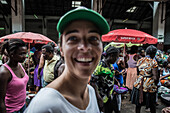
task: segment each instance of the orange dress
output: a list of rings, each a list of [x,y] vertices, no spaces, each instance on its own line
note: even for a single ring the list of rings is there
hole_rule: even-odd
[[[134,54],[130,55],[132,54],[128,55],[129,56],[129,60],[127,61],[128,65],[127,74],[126,81],[126,85],[131,91],[133,88],[134,82],[136,81],[137,77],[137,66],[136,68],[137,61],[134,60],[134,56],[137,54]]]

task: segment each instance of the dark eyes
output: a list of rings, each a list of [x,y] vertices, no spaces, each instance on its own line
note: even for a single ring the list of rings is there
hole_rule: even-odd
[[[68,41],[76,41],[77,39],[77,37],[73,36],[71,37],[70,38],[69,36]]]
[[[86,37],[86,41],[89,43],[94,44],[96,45],[100,43],[100,37],[95,36],[91,36],[87,38]],[[70,36],[70,38],[69,36],[67,40],[68,42],[69,43],[77,43],[81,41],[82,39],[80,37],[74,36]],[[84,40],[84,39],[83,38],[83,40]]]
[[[98,41],[100,39],[98,37],[94,36],[93,36],[88,39],[91,41]]]

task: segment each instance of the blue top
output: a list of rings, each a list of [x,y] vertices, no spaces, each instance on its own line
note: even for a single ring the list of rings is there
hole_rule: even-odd
[[[162,77],[163,76],[164,76],[170,73],[168,69],[166,73],[165,69],[163,69]],[[168,79],[168,77],[167,77],[163,79]]]
[[[123,76],[121,74],[114,77],[119,81],[119,82],[122,87],[123,85],[123,81],[124,83]],[[119,68],[116,62],[113,64],[114,70],[118,70],[120,72],[123,70],[119,69]]]

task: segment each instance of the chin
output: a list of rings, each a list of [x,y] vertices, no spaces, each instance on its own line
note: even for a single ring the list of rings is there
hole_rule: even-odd
[[[84,78],[88,78],[93,74],[87,71],[83,72],[78,74],[80,75]]]

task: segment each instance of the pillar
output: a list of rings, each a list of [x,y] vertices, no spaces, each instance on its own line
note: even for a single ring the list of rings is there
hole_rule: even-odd
[[[92,0],[93,6],[93,10],[94,10],[102,15],[102,0]]]
[[[43,35],[47,36],[47,21],[46,17],[43,17],[42,22],[42,27],[43,25],[42,32],[43,30]]]
[[[5,30],[6,34],[10,34],[10,17],[8,17],[10,16],[6,17],[6,21],[8,25],[9,26],[5,25],[6,32]]]
[[[165,20],[166,5],[164,2],[154,2],[153,13],[153,30],[152,28],[153,32],[153,36],[158,38],[158,43],[157,45],[158,49],[163,50],[164,39],[165,27],[165,22],[164,18]]]
[[[11,9],[11,14],[12,12],[11,16],[12,22],[12,33],[21,32],[21,31],[25,31],[25,17],[24,19],[25,11],[24,0],[11,0],[11,6],[12,6],[14,10]]]

